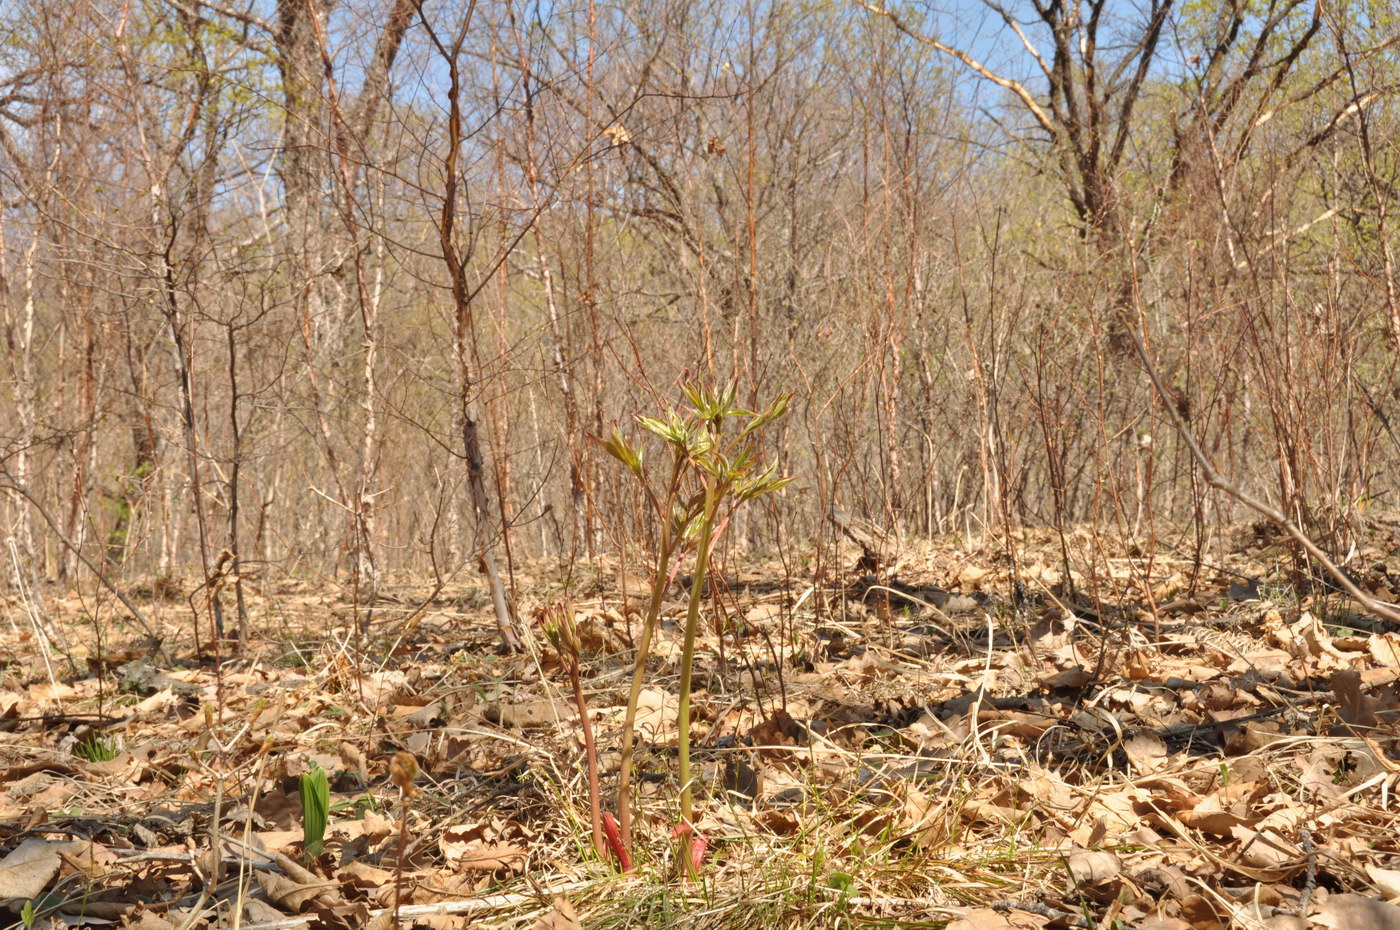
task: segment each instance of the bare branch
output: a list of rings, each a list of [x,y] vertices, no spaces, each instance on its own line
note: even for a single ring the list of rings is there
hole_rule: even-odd
[[[1400,612],[1395,606],[1371,597],[1361,590],[1343,570],[1297,525],[1280,510],[1246,492],[1237,484],[1225,478],[1216,468],[1179,412],[1177,402],[1165,386],[1146,348],[1143,337],[1137,330],[1131,330],[1131,339],[1153,390],[1159,399],[1174,430],[1184,443],[1207,483],[1283,529],[1296,542],[1323,568],[1352,599],[1376,615],[1393,622],[1400,622]],[[1139,302],[1138,313],[1141,325],[1143,311]]]
[[[860,6],[888,18],[897,29],[914,39],[940,52],[956,59],[985,79],[1010,91],[1018,97],[1043,129],[1053,138],[1058,138],[1060,134],[1056,123],[1025,86],[1013,80],[998,75],[966,53],[913,30],[893,11],[863,0],[857,0]]]
[[[1012,29],[1020,39],[1025,49],[1037,63],[1047,78],[1051,77],[1051,70],[1050,66],[1016,20],[1003,5],[992,0],[984,0],[984,3],[1001,17],[1008,27]]]

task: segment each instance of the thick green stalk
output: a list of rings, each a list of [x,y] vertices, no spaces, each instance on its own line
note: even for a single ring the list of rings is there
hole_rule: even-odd
[[[715,480],[707,485],[694,573],[690,594],[683,645],[678,711],[678,752],[681,789],[681,829],[680,859],[688,873],[692,868],[690,851],[694,832],[685,828],[693,825],[693,800],[690,769],[690,705],[693,664],[701,601],[708,566],[714,521],[721,494],[721,481]]]

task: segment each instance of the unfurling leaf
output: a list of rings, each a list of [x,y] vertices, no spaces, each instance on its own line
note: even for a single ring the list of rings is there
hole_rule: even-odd
[[[324,837],[328,824],[329,802],[329,786],[325,771],[318,764],[312,771],[301,776],[299,785],[303,819],[303,832],[304,848],[308,855],[319,856],[324,849]]]

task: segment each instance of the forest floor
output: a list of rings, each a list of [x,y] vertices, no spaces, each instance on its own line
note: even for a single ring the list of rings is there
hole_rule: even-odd
[[[1062,578],[1058,536],[1027,533],[1016,550],[949,540],[905,547],[886,564],[858,566],[854,547],[795,553],[785,560],[728,560],[707,604],[695,674],[697,829],[707,840],[695,878],[677,867],[676,698],[685,589],[669,590],[640,709],[634,870],[593,852],[582,731],[566,669],[537,624],[546,606],[566,603],[557,570],[518,571],[519,612],[535,626],[527,655],[500,656],[483,585],[384,584],[369,616],[331,584],[248,582],[253,638],[244,650],[196,648],[189,594],[165,589],[134,599],[165,639],[163,658],[109,595],[66,590],[6,591],[0,621],[0,926],[181,928],[386,927],[398,893],[406,926],[581,927],[1100,927],[1127,930],[1400,926],[1400,633],[1289,583],[1285,547],[1245,529],[1201,564],[1160,547],[1155,559],[1083,531],[1065,541],[1075,565],[1097,565],[1091,577]],[[632,669],[639,583],[602,561],[577,574],[568,600],[577,626],[588,715],[599,742],[603,806],[615,811],[619,735]],[[1400,544],[1384,533],[1348,563],[1366,588],[1390,600],[1400,593]],[[305,850],[300,784],[319,765],[329,777],[329,827],[319,856]],[[418,792],[405,801],[387,773],[396,751],[416,757]]]

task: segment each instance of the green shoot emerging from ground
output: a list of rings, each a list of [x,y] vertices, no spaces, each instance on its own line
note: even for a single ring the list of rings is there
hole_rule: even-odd
[[[92,733],[77,744],[73,750],[75,755],[87,762],[107,762],[115,759],[119,753],[116,741],[96,733]]]
[[[312,771],[301,776],[299,785],[303,819],[304,848],[308,856],[319,856],[324,849],[324,837],[328,825],[329,805],[329,786],[325,771],[318,764]]]

